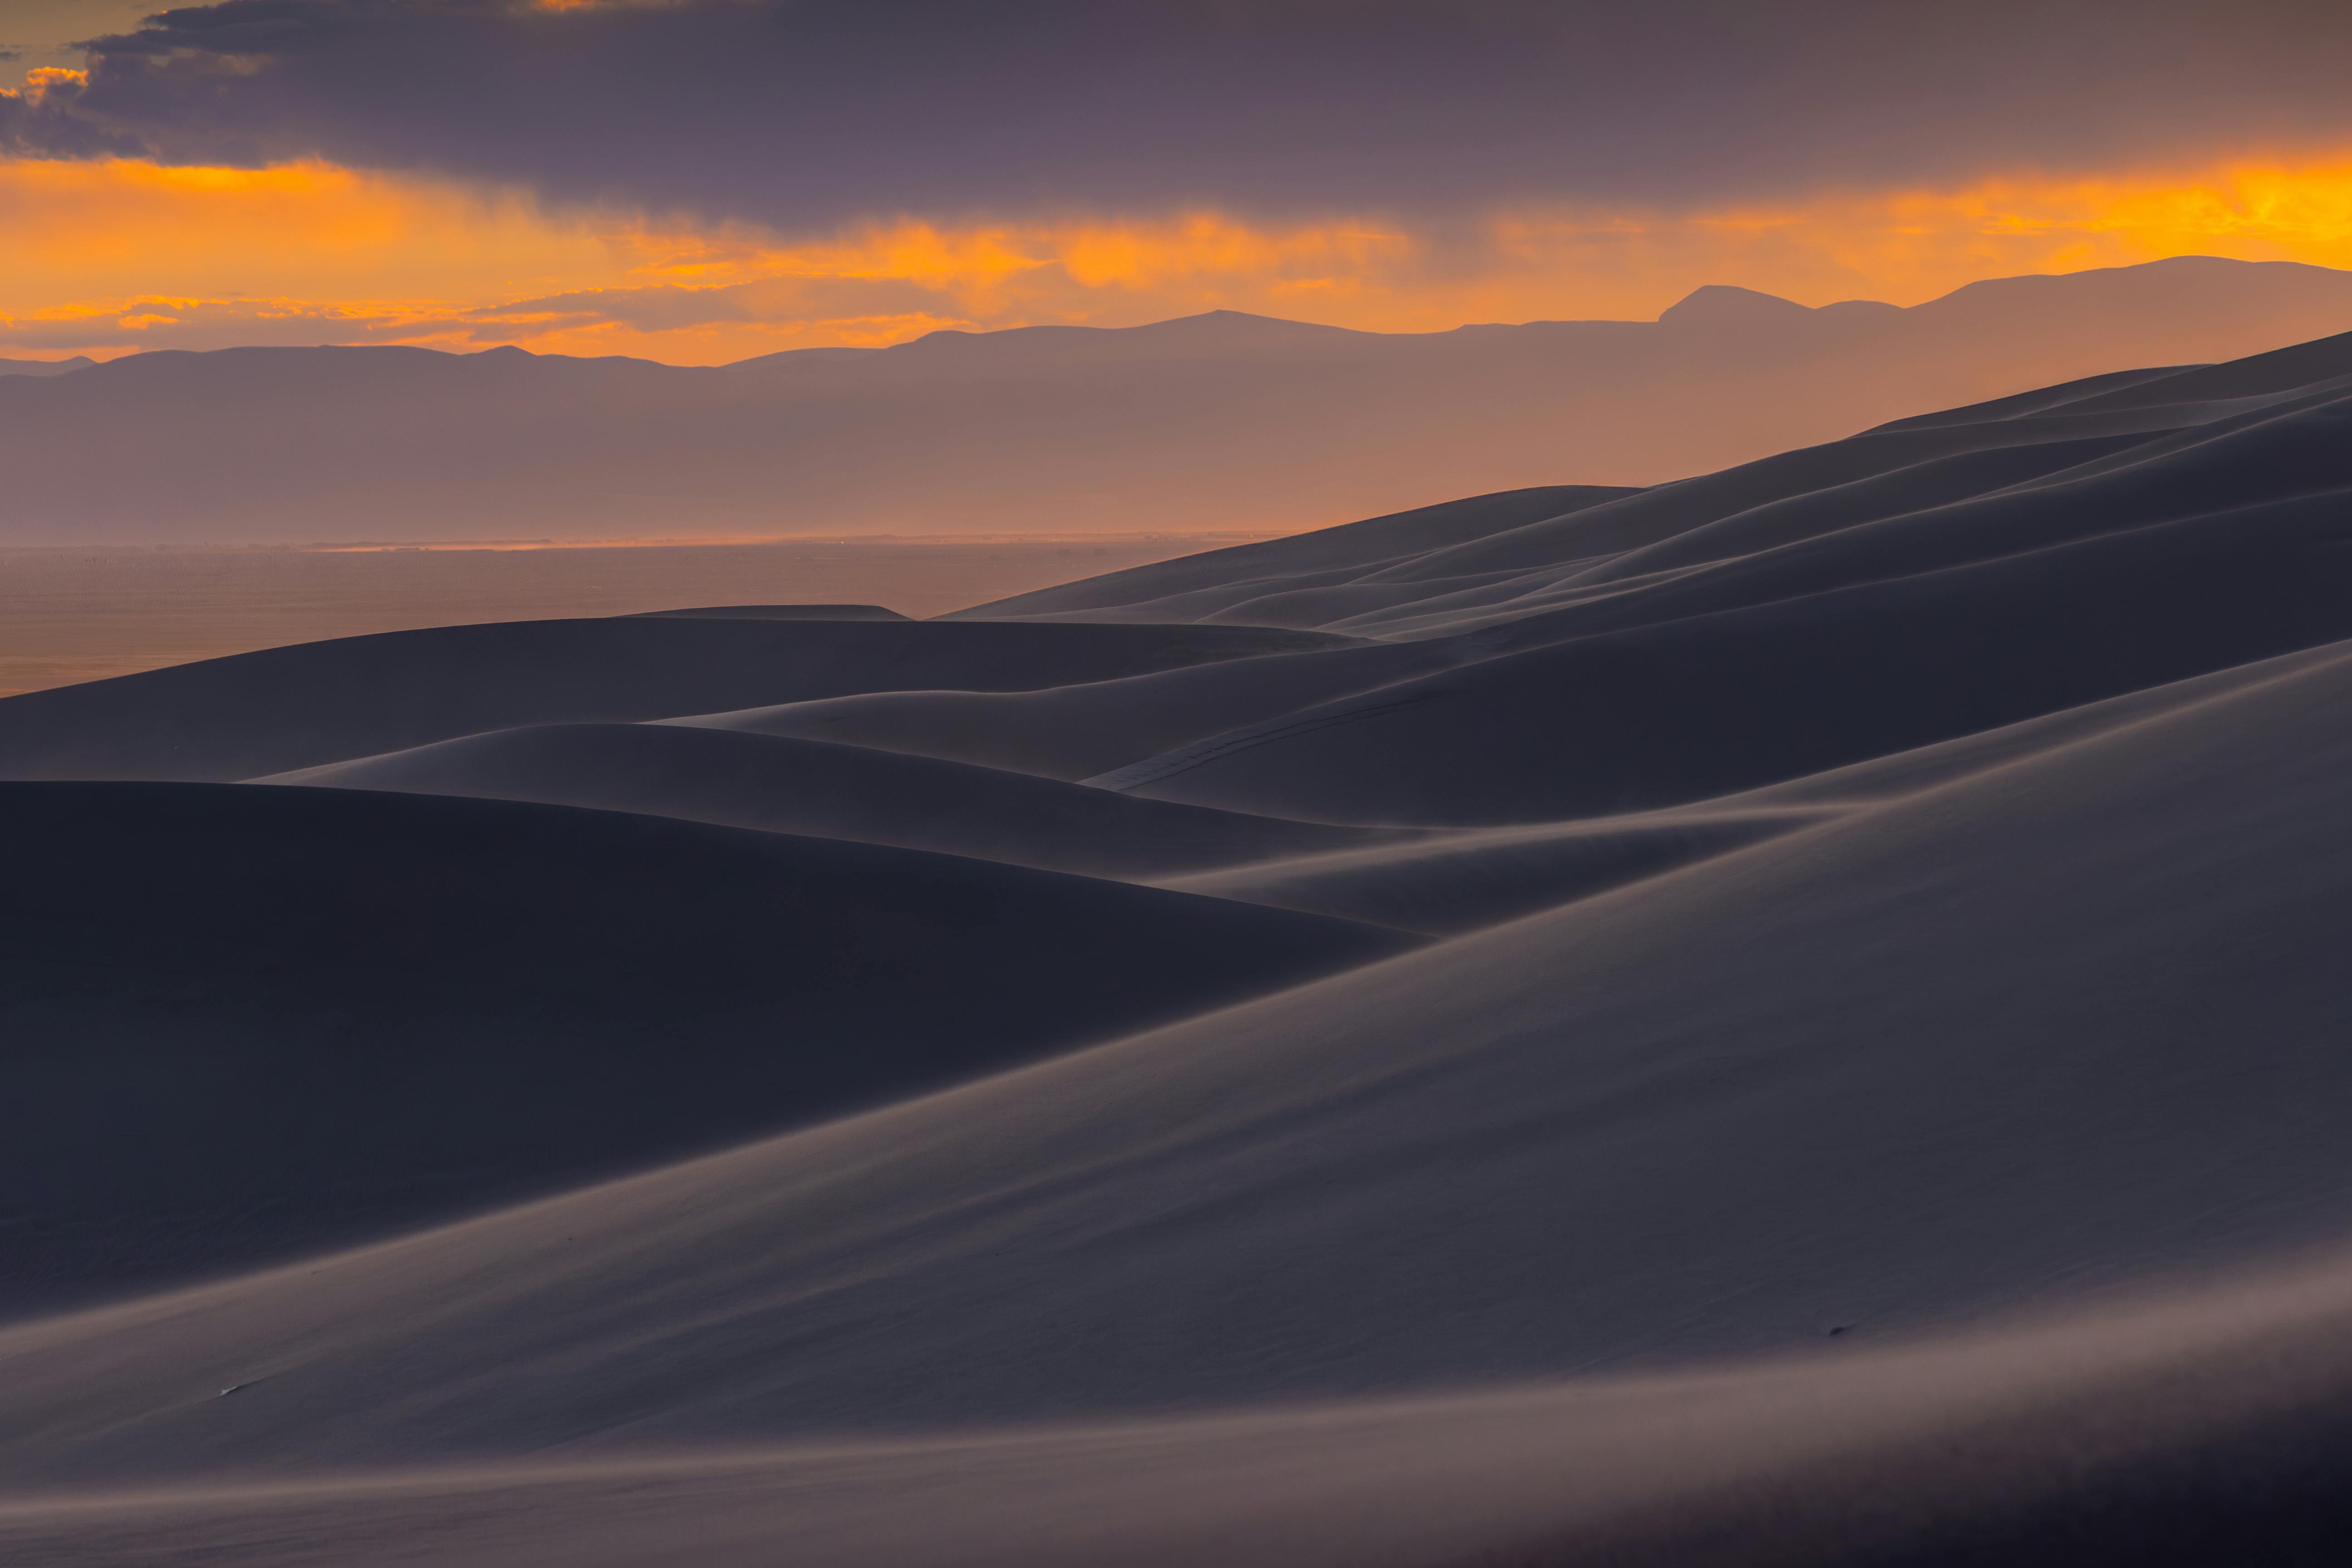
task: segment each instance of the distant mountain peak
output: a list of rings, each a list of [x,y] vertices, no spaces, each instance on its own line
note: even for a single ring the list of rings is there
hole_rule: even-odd
[[[1812,314],[1810,308],[1774,295],[1736,286],[1708,285],[1699,287],[1659,315],[1659,323],[1680,326],[1722,324],[1752,324],[1766,321],[1788,321]]]
[[[1155,334],[1211,335],[1236,342],[1310,337],[1370,336],[1386,334],[1367,333],[1355,329],[1222,308],[1127,329],[1131,331]]]
[[[17,375],[40,377],[59,375],[92,366],[96,362],[82,354],[58,361],[0,359],[0,375]]]

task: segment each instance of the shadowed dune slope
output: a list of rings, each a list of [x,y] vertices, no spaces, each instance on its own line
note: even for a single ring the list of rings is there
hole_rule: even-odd
[[[1452,667],[1475,654],[1450,643],[1351,647],[1311,655],[1273,654],[1124,679],[1017,692],[952,690],[890,691],[677,718],[667,723],[818,740],[939,758],[1068,781],[1105,773],[1186,742]]]
[[[1052,627],[659,616],[506,623],[383,634],[255,652],[0,700],[0,778],[232,780],[308,767],[520,724],[638,720],[911,686],[1008,690],[1098,679],[1277,650],[1346,645],[1319,634],[1216,627]]]
[[[7,1085],[0,1101],[0,1191],[10,1227],[0,1311],[196,1273],[368,1234],[821,1118],[1398,951],[1405,938],[1341,922],[954,858],[555,807],[331,791],[147,784],[0,785],[0,831],[11,889],[0,921],[0,1029]]]
[[[1551,486],[1497,492],[1269,541],[1249,543],[1131,568],[955,613],[947,618],[1044,616],[1077,618],[1097,612],[1104,618],[1163,621],[1191,618],[1158,612],[1158,607],[1185,595],[1214,595],[1228,603],[1255,584],[1292,582],[1303,574],[1344,573],[1351,576],[1436,549],[1487,536],[1640,492],[1624,487]]]
[[[901,846],[1093,876],[1135,879],[1352,847],[1397,837],[1380,831],[1289,822],[1176,805],[961,763],[815,741],[670,724],[547,725],[498,731],[254,782],[504,799],[639,813],[762,830]]]
[[[1529,914],[1818,823],[1822,812],[1784,809],[1739,812],[1695,811],[1433,836],[1395,844],[1315,854],[1157,879],[1160,886],[1434,934],[1454,934]]]
[[[1391,1392],[1797,1349],[1850,1324],[1864,1343],[2160,1272],[2204,1276],[2352,1224],[2336,1110],[2352,1080],[2341,1043],[2352,894],[2350,654],[1626,889],[1233,1009],[859,1118],[302,1268],[12,1331],[2,1462],[25,1483],[259,1468],[432,1463],[499,1453],[772,1441],[801,1433],[982,1423]],[[233,1410],[188,1391],[253,1382]]]
[[[1928,473],[1910,469],[1862,485],[1760,508],[1623,556],[1569,579],[1579,586],[1651,578],[1702,563],[1715,569],[1684,575],[1631,600],[1646,621],[1768,601],[2063,543],[2131,528],[2341,489],[2347,480],[2343,454],[2352,401],[2343,390],[2326,390],[2149,439],[2053,443],[1972,453],[1964,461],[1978,470],[1948,500]],[[1991,461],[2022,457],[2031,466],[1997,472]]]
[[[1552,514],[1461,536],[1441,507],[1383,520],[1380,559],[1353,562],[1308,543],[1349,530],[1306,536],[1255,571],[1206,568],[1234,551],[1150,565],[960,613],[964,617],[1053,610],[1065,618],[1195,620],[1334,629],[1378,637],[1437,637],[1506,625],[1519,647],[1832,590],[2139,526],[2352,487],[2346,427],[2352,405],[2352,333],[2225,365],[2117,377],[1914,421],[1635,493],[1589,493]],[[1491,519],[1554,493],[1527,490],[1456,504]]]
[[[1295,713],[1129,766],[1096,781],[1164,799],[1332,822],[1485,825],[1654,807],[1787,779],[2352,635],[2352,504],[2323,497],[2167,524],[1976,564],[1538,648]]]

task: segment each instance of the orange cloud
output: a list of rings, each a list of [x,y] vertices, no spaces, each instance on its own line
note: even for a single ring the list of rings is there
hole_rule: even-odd
[[[1832,199],[1794,208],[1724,216],[1716,221],[1748,228],[1741,246],[1761,269],[1796,273],[1826,268],[1838,286],[1870,284],[1877,296],[1906,304],[1943,292],[1972,278],[2009,271],[2067,271],[2194,253],[2352,268],[2352,154],[2330,157],[2236,163],[2208,169],[2152,171],[2114,175],[1994,177],[1952,191],[1912,191]]]
[[[142,293],[217,298],[276,296],[326,300],[402,299],[469,300],[560,287],[589,274],[625,275],[627,256],[581,224],[553,220],[520,196],[428,182],[365,175],[316,163],[258,170],[160,166],[143,162],[0,160],[0,231],[8,235],[8,266],[0,271],[0,312],[21,315]]]
[[[21,89],[0,89],[0,95],[23,98],[37,103],[53,90],[68,87],[80,88],[88,83],[88,72],[81,69],[45,67],[33,68],[26,73]]]
[[[259,171],[161,167],[142,163],[0,162],[0,221],[12,262],[0,279],[0,353],[121,352],[134,346],[215,346],[233,342],[403,342],[469,348],[509,342],[541,352],[636,354],[679,363],[715,363],[787,347],[891,342],[944,327],[991,328],[1044,321],[1123,325],[1223,306],[1388,331],[1444,330],[1467,321],[1605,317],[1644,320],[1701,283],[1733,282],[1815,304],[1860,296],[1913,304],[1982,277],[2117,265],[2189,252],[2352,267],[2352,153],[2090,175],[2005,176],[1944,190],[1835,192],[1781,205],[1684,212],[1551,208],[1495,215],[1472,233],[1423,233],[1376,215],[1275,225],[1212,213],[947,226],[905,218],[814,239],[604,211],[551,210],[520,195],[305,163]]]

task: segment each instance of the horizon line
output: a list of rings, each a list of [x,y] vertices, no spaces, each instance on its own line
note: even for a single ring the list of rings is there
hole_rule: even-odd
[[[1942,302],[1973,288],[2029,279],[2074,277],[2137,270],[2189,262],[2251,268],[2288,268],[2352,274],[2352,270],[2315,263],[2278,259],[2251,260],[2190,252],[2134,263],[2082,268],[2070,270],[2002,274],[1973,279],[1934,298],[1908,306],[1858,297],[1813,306],[1740,284],[1699,284],[1652,319],[1539,317],[1519,321],[1466,321],[1424,331],[1391,332],[1219,307],[1150,321],[1108,326],[1078,322],[1036,322],[993,328],[940,328],[888,344],[822,344],[772,351],[716,364],[687,364],[634,354],[543,353],[509,342],[464,350],[406,342],[245,343],[205,349],[131,347],[115,353],[83,350],[46,359],[38,353],[0,355],[0,363],[52,365],[84,360],[91,369],[142,355],[219,353],[260,351],[309,352],[325,349],[402,349],[461,358],[509,352],[536,358],[580,360],[584,363],[617,360],[683,370],[724,370],[808,353],[879,353],[943,337],[993,337],[1029,331],[1133,332],[1225,317],[1357,336],[1387,338],[1439,337],[1472,330],[1579,325],[1642,327],[1664,324],[1671,312],[1704,294],[1722,292],[1748,295],[1812,314],[1860,304],[1906,313]]]

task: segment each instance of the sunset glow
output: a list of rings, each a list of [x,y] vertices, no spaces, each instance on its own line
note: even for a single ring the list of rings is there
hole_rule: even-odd
[[[2177,169],[1987,178],[1950,189],[1830,192],[1800,202],[1677,212],[1556,207],[1498,213],[1463,232],[1438,233],[1375,214],[1270,224],[1213,212],[949,226],[913,218],[878,220],[818,237],[604,209],[551,207],[523,194],[304,163],[256,171],[117,161],[0,161],[0,219],[10,263],[0,276],[0,353],[47,356],[254,342],[404,342],[467,350],[509,342],[540,352],[634,354],[681,363],[717,363],[790,347],[894,342],[945,327],[982,330],[1044,322],[1125,325],[1223,307],[1383,331],[1441,331],[1470,321],[1649,317],[1701,283],[1734,283],[1814,304],[1853,297],[1916,304],[1980,277],[2124,265],[2187,253],[2352,267],[2352,153],[2335,152]]]

